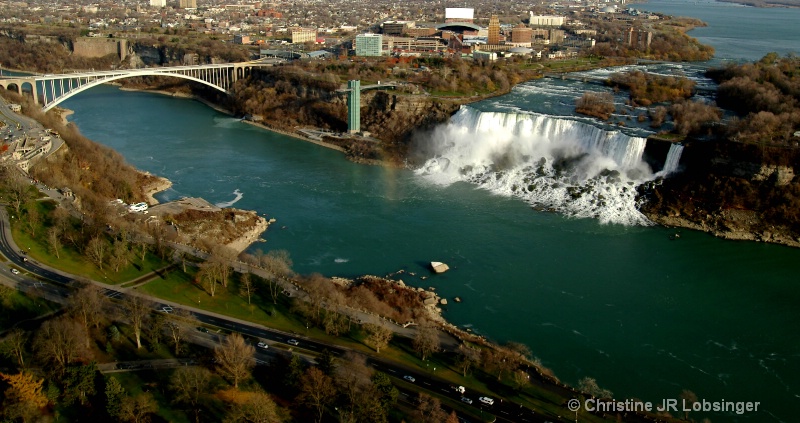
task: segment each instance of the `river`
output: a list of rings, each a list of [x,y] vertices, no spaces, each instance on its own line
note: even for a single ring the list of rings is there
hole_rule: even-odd
[[[253,248],[290,250],[297,272],[347,276],[390,273],[402,269],[431,277],[426,280],[405,275],[406,284],[436,288],[443,298],[462,297],[464,303],[448,305],[443,314],[448,320],[499,341],[523,341],[560,379],[573,384],[583,377],[593,377],[618,398],[634,397],[653,402],[676,397],[686,388],[708,401],[760,401],[759,412],[694,414],[719,421],[746,422],[792,421],[800,409],[800,346],[794,323],[800,320],[798,277],[800,273],[800,250],[774,245],[719,240],[706,234],[646,225],[636,210],[631,187],[655,176],[637,157],[642,128],[606,133],[571,117],[559,118],[580,86],[553,80],[523,84],[510,95],[462,109],[453,121],[421,139],[433,158],[417,171],[359,165],[346,161],[340,153],[247,125],[196,102],[141,92],[124,92],[109,86],[94,88],[64,103],[76,113],[71,117],[85,135],[122,153],[135,166],[172,180],[174,187],[158,196],[163,201],[197,195],[219,204],[257,211],[279,220]],[[426,262],[443,261],[453,269],[443,275],[430,276]],[[551,104],[531,100],[544,94]]]

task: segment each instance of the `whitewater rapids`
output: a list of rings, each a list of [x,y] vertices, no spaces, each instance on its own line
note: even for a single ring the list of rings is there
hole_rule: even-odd
[[[437,184],[446,185],[461,181],[469,182],[497,194],[521,198],[535,208],[553,211],[575,218],[596,218],[602,223],[629,225],[653,225],[639,210],[636,203],[637,186],[675,169],[681,149],[671,149],[667,159],[669,166],[656,175],[642,159],[647,139],[627,135],[619,131],[609,131],[581,122],[536,114],[489,112],[483,112],[468,106],[462,106],[449,123],[438,128],[426,140],[424,148],[429,158],[415,173]]]

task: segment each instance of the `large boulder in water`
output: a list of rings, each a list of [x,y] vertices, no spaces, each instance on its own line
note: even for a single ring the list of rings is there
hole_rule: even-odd
[[[440,262],[431,262],[431,267],[435,273],[443,273],[449,270],[449,266],[444,263]]]

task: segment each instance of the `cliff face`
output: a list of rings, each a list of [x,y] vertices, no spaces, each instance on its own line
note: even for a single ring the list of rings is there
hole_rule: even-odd
[[[800,246],[800,176],[797,175],[800,153],[794,149],[768,147],[719,141],[687,143],[681,162],[682,172],[659,183],[645,185],[641,191],[643,202],[642,211],[653,221],[666,225],[687,227],[712,233],[723,238],[754,240]]]
[[[338,91],[340,85],[335,78],[323,78],[297,70],[278,68],[256,70],[251,77],[237,83],[234,95],[227,106],[237,114],[258,116],[266,126],[281,130],[293,132],[296,128],[313,127],[339,132],[347,132],[347,113],[346,94]],[[364,91],[361,96],[361,128],[381,142],[377,143],[358,139],[326,138],[326,142],[333,143],[345,150],[349,157],[360,161],[379,160],[400,164],[405,157],[412,132],[446,121],[459,108],[458,104],[439,101],[426,96],[389,91]]]

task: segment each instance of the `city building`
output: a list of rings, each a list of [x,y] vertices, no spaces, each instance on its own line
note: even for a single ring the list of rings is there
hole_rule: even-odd
[[[360,132],[360,80],[348,80],[348,91],[347,103],[348,111],[348,133],[355,133]]]
[[[197,8],[197,0],[179,0],[179,6],[181,9],[192,8]]]
[[[409,21],[388,21],[383,23],[382,27],[383,27],[382,31],[384,35],[395,36],[403,36],[409,28],[414,28],[416,23]]]
[[[525,25],[520,23],[512,29],[511,34],[511,44],[517,46],[528,47],[531,45],[533,36],[533,30]]]
[[[234,35],[234,44],[250,44],[251,42],[250,38],[248,35],[244,35],[236,34],[238,35]]]
[[[383,35],[379,34],[374,34],[368,33],[366,34],[360,34],[356,36],[355,43],[355,52],[356,56],[380,56],[382,52]]]
[[[645,49],[649,48],[652,40],[652,32],[632,27],[625,32],[625,43],[630,46]]]
[[[166,0],[150,0],[150,6],[153,7],[166,7]]]
[[[499,19],[497,15],[491,15],[488,28],[488,32],[487,43],[490,45],[500,45],[500,28]]]
[[[477,50],[472,53],[473,55],[473,59],[477,61],[496,61],[497,59],[497,53],[495,52],[483,51]]]
[[[533,12],[530,12],[529,24],[532,26],[553,26],[558,27],[564,25],[565,21],[565,17],[561,16],[543,15],[534,15]]]
[[[294,44],[310,42],[316,42],[317,37],[317,33],[316,29],[306,28],[294,27],[290,29],[291,41]]]

